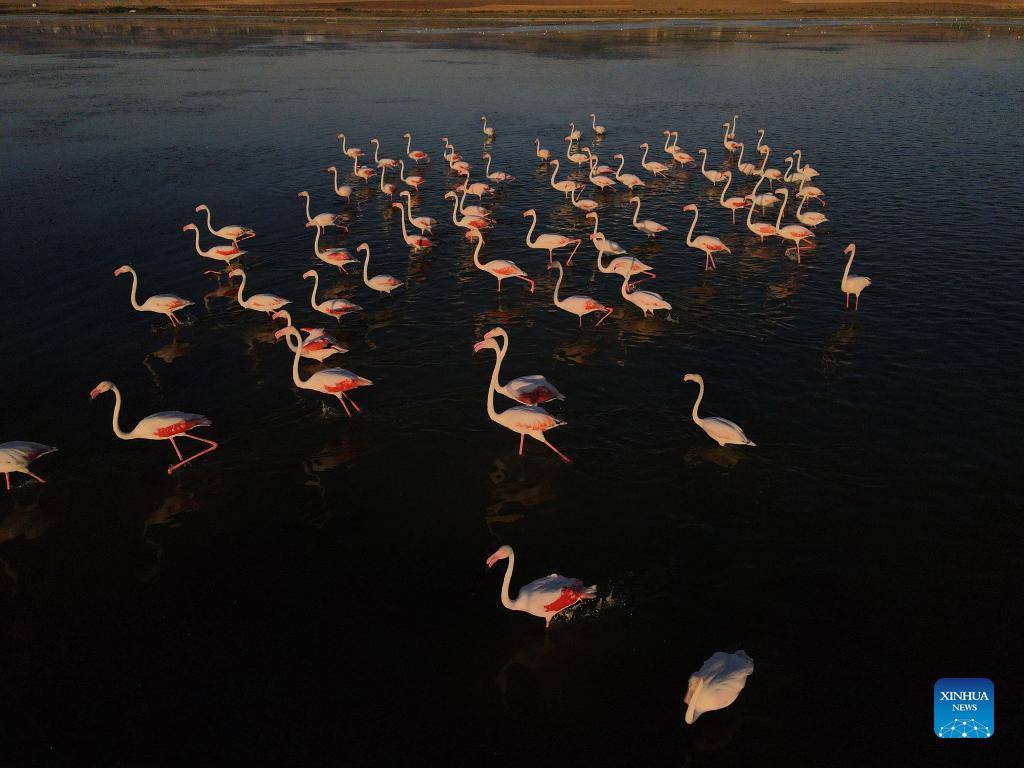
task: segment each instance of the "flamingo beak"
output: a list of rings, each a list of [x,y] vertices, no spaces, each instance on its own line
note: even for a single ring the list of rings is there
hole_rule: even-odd
[[[283,336],[291,330],[289,326],[284,328],[282,328],[275,332],[275,340],[279,340]]]
[[[488,558],[486,562],[488,568],[493,567],[493,565],[499,561],[504,558],[498,553],[495,553]]]
[[[95,399],[98,395],[102,393],[102,390],[98,387],[97,387],[90,391],[90,399]]]
[[[474,354],[487,346],[487,341],[485,340],[474,344],[473,349]]]

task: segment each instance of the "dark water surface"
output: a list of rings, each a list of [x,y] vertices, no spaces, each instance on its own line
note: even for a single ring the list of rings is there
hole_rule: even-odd
[[[0,217],[3,227],[2,440],[26,439],[60,446],[34,467],[50,482],[0,494],[0,748],[13,764],[39,759],[127,765],[227,762],[369,765],[392,757],[457,765],[741,765],[1016,764],[1019,759],[1021,577],[1021,247],[1024,44],[1007,26],[801,30],[686,24],[416,30],[412,23],[355,31],[225,20],[138,22],[8,19],[0,33]],[[605,163],[621,150],[637,174],[642,140],[662,162],[662,129],[676,128],[687,151],[708,146],[713,167],[723,167],[722,118],[740,112],[738,138],[752,148],[763,125],[776,168],[796,146],[819,171],[829,219],[801,266],[732,224],[700,173],[674,171],[643,190],[643,214],[671,228],[654,242],[632,230],[626,192],[600,195],[603,232],[655,268],[673,318],[643,319],[584,247],[567,276],[568,292],[588,293],[616,308],[600,328],[554,308],[543,256],[524,247],[522,209],[537,207],[543,231],[586,234],[583,214],[564,204],[534,160],[532,138],[564,154],[566,125],[596,110],[609,135],[593,145]],[[253,289],[286,295],[302,325],[332,323],[309,308],[307,268],[365,308],[336,327],[350,354],[332,361],[375,381],[355,396],[366,412],[353,420],[322,410],[322,397],[291,385],[291,352],[273,341],[271,323],[218,290],[182,229],[199,201],[211,204],[215,223],[254,226],[243,260]],[[416,206],[441,221],[430,254],[409,256],[386,196],[359,183],[351,206],[332,195],[326,165],[348,168],[333,137],[340,129],[365,150],[377,135],[387,156],[402,156],[404,131],[435,158]],[[440,157],[444,135],[480,170],[481,113],[496,127],[495,166],[520,178],[499,194],[484,256],[514,259],[538,280],[536,294],[479,273],[441,195],[455,182]],[[567,395],[552,440],[576,462],[568,467],[535,442],[518,458],[515,435],[488,421],[483,404],[493,358],[471,344],[498,323],[513,337],[504,377],[542,372]],[[169,478],[170,445],[119,441],[110,432],[110,395],[90,403],[89,389],[109,378],[125,393],[123,424],[166,408],[208,414],[221,449]],[[484,559],[502,543],[517,549],[515,586],[556,570],[598,585],[600,598],[552,624],[503,609]],[[995,738],[956,750],[931,735],[931,688],[937,677],[991,676],[999,699]],[[408,282],[388,300],[315,260],[297,192],[308,189],[316,210],[344,210],[352,230],[345,244],[371,243],[374,268]],[[683,726],[686,680],[713,651],[745,649],[756,667],[736,705]],[[718,448],[689,419],[696,387],[680,380],[689,371],[707,378],[706,412],[734,418],[758,444],[755,449]],[[130,308],[128,280],[111,274],[123,262],[140,270],[142,296],[171,291],[196,300],[180,330]],[[684,241],[690,201],[701,206],[699,232],[721,236],[733,250],[711,274]],[[858,243],[855,271],[873,278],[858,313],[842,309],[843,247]]]

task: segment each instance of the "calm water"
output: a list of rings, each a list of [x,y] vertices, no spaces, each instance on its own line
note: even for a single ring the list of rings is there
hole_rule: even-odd
[[[4,440],[29,439],[61,447],[35,467],[50,482],[0,494],[0,713],[5,757],[162,764],[232,759],[365,765],[396,756],[461,765],[834,765],[880,757],[922,764],[1013,764],[1020,741],[1019,648],[1021,561],[1021,274],[1023,46],[1019,29],[864,26],[802,30],[737,24],[435,28],[226,20],[146,22],[21,19],[0,27],[0,153],[5,297],[0,345]],[[642,140],[661,161],[662,129],[676,128],[689,152],[707,145],[713,167],[724,167],[720,122],[739,111],[738,137],[752,147],[764,125],[776,168],[795,146],[821,173],[829,220],[801,267],[731,223],[700,173],[675,171],[645,189],[643,214],[671,227],[654,242],[634,232],[625,192],[603,196],[602,230],[658,271],[654,287],[676,306],[671,318],[642,319],[583,247],[566,284],[616,307],[601,328],[553,308],[544,257],[524,248],[522,209],[537,207],[543,231],[585,234],[588,223],[553,190],[533,160],[532,137],[561,152],[567,125],[596,110],[609,135],[593,145],[606,163],[620,150],[637,173]],[[374,269],[409,282],[390,300],[371,295],[358,279],[320,268],[331,290],[365,306],[336,331],[351,353],[334,361],[375,381],[356,396],[366,413],[352,420],[322,410],[321,396],[292,387],[290,351],[273,342],[271,323],[219,291],[181,228],[206,201],[218,221],[255,227],[243,261],[254,289],[291,297],[299,321],[321,324],[300,274],[316,265],[297,192],[306,188],[316,210],[343,209],[353,230],[345,244],[371,243]],[[453,225],[436,227],[434,251],[410,258],[386,198],[360,184],[351,206],[340,205],[322,168],[342,161],[334,133],[399,158],[405,130],[432,156],[418,211],[450,222],[441,135],[481,170],[481,113],[499,130],[490,153],[520,180],[499,193],[485,257],[513,258],[539,280],[534,296],[511,280],[499,297]],[[473,342],[498,323],[513,336],[504,374],[545,373],[567,396],[553,441],[576,461],[568,467],[536,443],[519,459],[514,435],[487,420],[483,405],[493,357],[470,354]],[[157,409],[196,410],[211,417],[221,449],[169,479],[169,445],[118,442],[110,432],[110,396],[90,403],[89,389],[108,377],[124,391],[126,424]],[[598,584],[600,597],[544,631],[541,620],[502,609],[486,557],[504,542],[517,548],[516,585],[556,570]],[[996,737],[954,751],[931,735],[931,685],[942,676],[991,676],[998,694]],[[683,726],[685,681],[713,651],[743,648],[756,669],[735,706]],[[197,301],[180,331],[130,309],[128,280],[111,275],[124,262],[141,271],[140,296],[173,291]],[[692,370],[707,378],[706,412],[735,419],[759,447],[718,449],[689,419],[696,387],[679,379]],[[712,274],[684,243],[689,201],[701,206],[700,232],[721,236],[733,250]],[[842,248],[857,241],[856,271],[873,279],[858,313],[842,309]]]

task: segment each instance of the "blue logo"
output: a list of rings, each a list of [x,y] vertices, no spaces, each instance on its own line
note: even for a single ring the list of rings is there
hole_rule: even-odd
[[[995,730],[994,713],[994,687],[991,680],[984,678],[943,678],[936,682],[934,688],[934,732],[940,738],[987,738],[992,736]]]

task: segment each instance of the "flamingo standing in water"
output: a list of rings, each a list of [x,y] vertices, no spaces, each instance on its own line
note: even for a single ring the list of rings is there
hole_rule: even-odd
[[[640,148],[644,150],[643,158],[640,165],[655,176],[664,176],[669,169],[668,166],[656,161],[648,161],[647,158],[649,151],[649,144],[645,142],[640,145]]]
[[[573,206],[585,212],[591,212],[596,210],[599,206],[597,201],[587,198],[578,198],[578,189],[573,189],[570,194],[570,201]]]
[[[732,222],[735,226],[736,222],[735,214],[737,210],[745,208],[748,202],[746,198],[735,196],[727,199],[726,195],[732,179],[732,171],[725,171],[726,183],[721,193],[719,202],[721,206],[731,211],[732,217]]]
[[[799,149],[795,149],[794,153],[796,157],[796,164],[795,168],[798,175],[809,180],[819,175],[819,172],[809,164],[805,164],[801,168],[802,158],[802,151]]]
[[[613,252],[607,249],[608,244],[618,249],[621,253],[625,253],[624,249],[605,239],[603,233],[589,235],[598,250],[597,261],[597,270],[607,274],[616,274],[622,277],[630,277],[637,274],[643,274],[647,275],[644,280],[655,278],[656,276],[651,267],[633,257],[622,255],[616,257],[606,266],[603,261],[605,254]],[[637,280],[627,284],[627,290],[632,291],[637,283],[644,281]]]
[[[359,262],[353,258],[347,249],[335,247],[330,247],[321,249],[319,242],[324,229],[321,227],[316,227],[316,235],[314,241],[314,253],[317,258],[330,265],[336,267],[343,273],[347,274],[346,266],[350,264],[358,264]],[[307,227],[312,226],[307,223]]]
[[[596,597],[596,585],[585,587],[581,581],[554,574],[541,578],[521,587],[514,599],[509,596],[509,587],[514,564],[514,552],[510,546],[504,545],[488,558],[486,562],[489,568],[504,558],[508,560],[501,593],[501,604],[509,610],[525,612],[544,619],[547,629],[554,616],[582,600],[592,599]]]
[[[739,144],[733,138],[734,134],[730,134],[730,123],[727,122],[722,125],[726,129],[723,139],[723,145],[728,152],[732,153],[739,148]]]
[[[405,208],[402,203],[394,202],[391,207],[400,210],[400,217],[403,239],[410,248],[414,250],[424,250],[433,246],[432,241],[421,235],[409,235],[405,223]]]
[[[347,227],[341,223],[342,219],[341,215],[326,212],[312,216],[310,212],[310,196],[308,191],[302,191],[296,196],[305,198],[305,214],[307,218],[307,227],[314,226],[322,227],[333,226],[341,227],[348,231]]]
[[[123,431],[119,425],[119,417],[122,404],[121,394],[116,386],[111,381],[102,381],[90,393],[90,398],[94,399],[104,392],[113,391],[115,399],[112,421],[113,433],[122,440],[144,439],[151,440],[170,440],[180,463],[169,466],[166,472],[170,475],[182,466],[205,454],[217,449],[219,443],[190,434],[191,430],[200,427],[212,426],[210,420],[203,415],[172,411],[154,413],[138,422],[134,429],[129,432]],[[205,444],[209,446],[185,459],[175,440],[180,437],[189,438]]]
[[[370,179],[377,174],[371,166],[359,166],[358,157],[354,159],[353,174],[354,175],[364,180],[368,187]]]
[[[814,238],[814,232],[799,224],[780,226],[788,199],[788,190],[785,188],[780,188],[780,193],[782,196],[782,200],[775,227],[777,235],[781,238],[794,241],[799,265],[800,262],[801,250],[801,244],[804,239]],[[809,243],[804,249],[810,250],[814,248],[813,243]],[[792,249],[792,247],[786,249],[787,256]]]
[[[796,195],[802,199],[807,198],[815,198],[823,208],[826,204],[824,198],[824,192],[818,187],[808,185],[806,178],[801,182]]]
[[[708,152],[706,148],[701,148],[697,151],[702,155],[701,173],[706,178],[715,186],[725,178],[723,173],[719,171],[706,169],[706,164]]]
[[[736,125],[738,120],[739,114],[734,114],[731,125],[731,127],[727,133],[727,139],[735,139],[736,133]]]
[[[634,227],[639,231],[645,234],[649,237],[654,237],[660,233],[668,230],[667,227],[651,219],[646,219],[642,221],[638,221],[640,209],[641,201],[639,197],[635,196],[630,198],[629,202],[637,204],[632,221]]]
[[[580,189],[583,187],[572,180],[556,181],[556,177],[560,167],[560,162],[557,158],[551,161],[553,169],[550,181],[551,187],[564,193],[567,199],[569,194],[573,190]]]
[[[603,316],[594,324],[596,328],[613,312],[612,308],[607,307],[589,296],[575,295],[563,299],[559,299],[559,292],[564,276],[564,271],[560,262],[554,262],[549,268],[557,268],[559,275],[553,292],[553,302],[555,306],[577,316],[580,328],[582,328],[582,317],[592,312],[602,312]]]
[[[604,189],[614,188],[616,183],[612,177],[602,174],[598,164],[598,157],[590,152],[589,148],[587,148],[590,169],[588,174],[589,181],[599,188]]]
[[[13,441],[0,444],[0,470],[5,476],[6,488],[9,492],[11,488],[10,473],[16,472],[25,474],[45,485],[45,480],[34,473],[29,468],[30,464],[40,457],[58,450],[57,448],[41,444],[24,441]]]
[[[754,442],[747,438],[742,429],[732,421],[719,417],[708,417],[700,418],[698,410],[704,394],[705,385],[702,375],[690,373],[683,377],[683,381],[693,381],[699,383],[699,393],[692,410],[692,418],[695,423],[704,430],[707,435],[721,446],[729,444],[755,446]]]
[[[432,228],[438,223],[437,220],[426,216],[414,216],[412,211],[411,202],[411,193],[407,190],[403,190],[399,195],[405,199],[407,208],[406,210],[408,219],[411,225],[419,229],[421,233],[432,233]]]
[[[386,168],[384,167],[394,168],[398,167],[398,161],[391,158],[383,157],[383,158],[379,156],[380,142],[378,138],[372,138],[371,141],[375,148],[374,155],[374,161],[378,168]]]
[[[570,142],[567,147],[567,159],[572,162],[574,162],[579,166],[588,159],[588,154],[585,152],[572,152],[574,144]],[[589,152],[589,148],[586,148]]]
[[[758,173],[758,168],[755,164],[743,161],[743,157],[745,149],[745,144],[741,142],[738,145],[741,153],[737,159],[737,167],[739,171],[748,176],[752,176]]]
[[[372,381],[341,368],[331,368],[319,370],[305,380],[300,377],[299,366],[302,355],[301,336],[294,327],[288,326],[275,331],[275,338],[279,339],[288,335],[294,340],[293,381],[297,387],[336,396],[341,403],[347,415],[351,418],[349,404],[359,412],[363,412],[348,393],[357,388],[372,385]]]
[[[490,220],[481,216],[460,214],[459,208],[460,200],[458,195],[454,192],[449,192],[445,194],[445,199],[453,199],[453,205],[452,220],[455,225],[466,230],[488,228],[491,224]]]
[[[666,136],[666,141],[664,149],[668,154],[672,156],[674,161],[679,163],[681,166],[690,165],[696,165],[694,158],[688,153],[682,150],[678,145],[679,131],[662,131]],[[669,145],[670,138],[674,142]]]
[[[825,215],[819,212],[803,212],[802,209],[804,204],[809,198],[805,196],[800,198],[796,214],[797,219],[803,224],[810,227],[815,227],[823,223],[828,220]]]
[[[392,291],[405,284],[399,281],[393,276],[386,274],[379,274],[371,278],[368,274],[368,267],[370,259],[370,252],[369,245],[364,242],[357,247],[357,250],[365,252],[363,267],[363,274],[364,284],[368,287],[378,292],[390,295]]]
[[[613,155],[613,159],[619,160],[619,166],[614,175],[616,179],[630,190],[637,186],[644,187],[644,182],[636,175],[627,173],[623,175],[622,170],[625,160],[623,155],[621,153]]]
[[[620,272],[623,277],[623,282],[621,288],[621,295],[628,301],[641,309],[644,317],[650,316],[655,318],[655,311],[659,309],[672,310],[672,305],[656,292],[644,290],[632,289],[630,283],[630,275],[635,269],[635,265],[631,265],[629,271],[624,274]]]
[[[206,211],[207,226],[210,233],[218,237],[231,241],[237,248],[237,241],[247,239],[255,236],[254,230],[240,225],[230,225],[216,229],[212,228],[211,217],[211,212],[208,206],[203,203],[195,207],[196,212]]]
[[[574,122],[571,121],[568,135],[563,139],[571,143],[576,142],[580,140],[582,136],[582,132],[576,128]]]
[[[289,347],[293,350],[300,348],[302,357],[322,362],[333,355],[347,353],[348,349],[342,346],[322,328],[304,328],[300,330],[308,335],[301,342],[301,348],[293,336],[287,336],[286,340]],[[285,310],[281,310],[273,313],[272,318],[285,320],[287,327],[293,327],[290,313]]]
[[[381,192],[388,195],[389,200],[392,199],[394,194],[397,190],[397,185],[393,183],[385,183],[385,179],[387,168],[387,166],[381,166],[381,173],[379,181],[379,187]]]
[[[496,354],[495,363],[488,389],[486,399],[487,412],[490,419],[519,435],[519,455],[524,455],[524,438],[528,435],[546,445],[567,463],[572,463],[569,458],[548,441],[544,432],[565,424],[565,422],[553,416],[538,405],[520,405],[511,407],[501,412],[496,411],[494,404],[494,394],[499,386],[498,376],[501,359],[501,346],[494,337],[474,345],[474,352],[487,348],[494,350]]]
[[[751,232],[759,237],[761,243],[763,244],[765,237],[771,236],[776,234],[776,227],[769,222],[765,221],[754,222],[752,218],[754,213],[756,200],[758,199],[757,190],[759,184],[764,180],[762,176],[755,185],[754,190],[752,195],[747,197],[753,202],[747,212],[746,226]]]
[[[417,165],[423,161],[430,162],[430,157],[424,152],[417,150],[411,150],[411,133],[406,133],[402,136],[407,139],[407,156],[414,161]]]
[[[522,213],[523,217],[532,217],[532,222],[525,239],[527,247],[533,249],[546,250],[549,255],[549,266],[553,260],[553,251],[571,245],[575,245],[567,263],[571,264],[572,259],[582,240],[578,238],[573,239],[560,235],[548,233],[539,235],[531,241],[531,237],[537,224],[537,215],[535,209],[530,209]]]
[[[774,182],[782,180],[782,172],[778,169],[770,169],[766,167],[770,156],[771,149],[767,144],[759,148],[763,156],[762,165],[758,173],[761,177],[769,180],[771,190],[774,191]]]
[[[344,154],[353,159],[356,159],[363,155],[363,150],[357,147],[347,148],[346,145],[346,135],[343,133],[338,133],[336,138],[340,140],[342,149]]]
[[[185,232],[191,230],[195,232],[195,250],[199,256],[223,262],[228,265],[234,260],[239,258],[247,252],[238,249],[236,245],[226,246],[215,246],[205,251],[201,249],[199,230],[196,225],[191,223],[183,226],[182,231]]]
[[[535,155],[543,164],[549,161],[551,156],[550,150],[541,148],[539,138],[535,138],[534,141],[536,146]]]
[[[501,171],[490,172],[492,157],[490,153],[483,153],[482,158],[486,160],[485,176],[491,181],[500,184],[515,181],[516,177],[508,173]]]
[[[242,281],[237,292],[237,300],[240,306],[252,310],[265,312],[270,316],[275,311],[290,303],[287,299],[269,293],[257,294],[245,300],[243,294],[247,280],[246,273],[239,267],[228,272],[228,277],[240,277]]]
[[[482,133],[489,139],[493,139],[495,136],[495,129],[487,125],[487,115],[481,117],[482,122],[483,120]]]
[[[856,244],[850,243],[843,252],[850,255],[844,271],[841,283],[841,289],[846,295],[846,307],[848,310],[849,297],[851,294],[856,296],[855,305],[855,310],[859,309],[859,297],[862,291],[867,287],[871,285],[871,278],[850,274],[850,270],[856,253]]]
[[[349,201],[353,192],[353,187],[350,185],[343,185],[339,186],[338,181],[338,174],[337,167],[332,165],[325,169],[328,173],[333,173],[333,187],[336,194],[347,202]]]
[[[132,275],[132,286],[130,298],[133,308],[141,312],[152,312],[162,314],[168,317],[174,327],[182,324],[180,320],[176,317],[175,312],[195,303],[174,294],[159,294],[150,297],[140,304],[137,299],[138,276],[134,269],[127,265],[123,265],[113,272],[115,277],[126,273]]]
[[[696,204],[688,204],[681,209],[685,212],[693,211],[694,216],[686,241],[688,246],[705,252],[706,256],[705,270],[716,269],[713,253],[721,252],[731,253],[730,249],[719,239],[711,236],[703,235],[693,239],[692,235],[697,223],[699,212]]]
[[[529,375],[513,379],[503,385],[499,383],[496,388],[497,392],[517,402],[528,405],[539,405],[550,400],[565,400],[564,396],[542,375]],[[498,368],[500,369],[508,350],[510,341],[508,333],[502,327],[495,327],[485,334],[482,341],[477,343],[474,347],[474,353],[485,347],[486,340],[494,338],[501,340],[501,347],[498,353]]]
[[[485,240],[479,230],[472,229],[467,231],[467,235],[473,236],[477,240],[473,255],[473,262],[477,268],[494,276],[497,280],[497,291],[500,292],[502,280],[508,278],[514,278],[523,280],[529,284],[530,292],[534,292],[535,285],[525,272],[512,261],[500,259],[495,259],[486,263],[480,262],[480,253]]]
[[[487,220],[489,225],[494,224],[491,215],[491,211],[482,205],[465,205],[465,199],[471,188],[477,186],[476,184],[462,184],[458,205],[459,214],[463,215],[482,217]],[[478,195],[478,199],[482,200],[482,195]]]
[[[589,116],[592,118],[592,129],[597,137],[602,137],[606,134],[606,130],[604,126],[596,124],[596,114],[591,112]]]
[[[759,178],[755,184],[751,194],[744,197],[751,201],[751,208],[760,206],[763,214],[766,212],[766,208],[773,206],[779,202],[779,198],[772,192],[758,194],[758,189],[766,178],[758,173]]]
[[[316,270],[311,269],[302,274],[303,279],[313,278],[314,282],[310,298],[310,304],[312,308],[335,319],[340,323],[341,317],[349,313],[361,310],[361,306],[342,298],[336,298],[319,302],[315,301],[319,283],[319,276]]]
[[[716,652],[689,679],[687,692],[683,702],[688,706],[684,717],[686,724],[693,724],[704,712],[722,709],[732,704],[744,687],[747,678],[753,671],[753,661],[743,650],[734,653]]]
[[[400,171],[399,176],[401,181],[408,186],[418,191],[420,187],[425,181],[424,177],[416,175],[405,176],[405,172],[404,159],[399,162]],[[383,172],[382,174],[382,182],[383,180]]]

